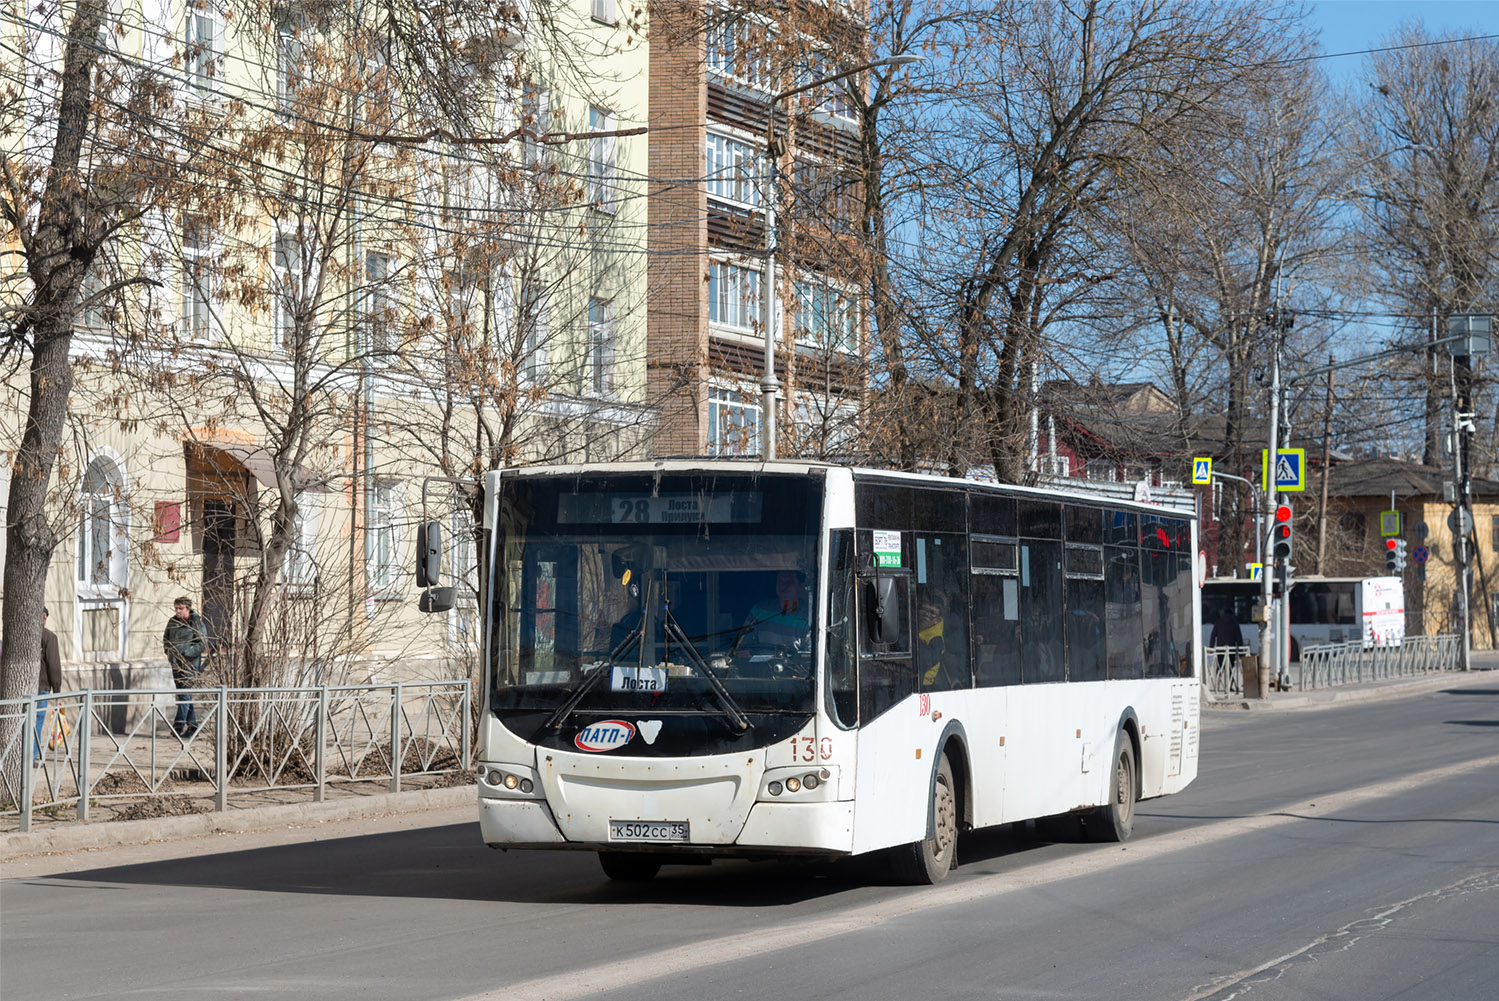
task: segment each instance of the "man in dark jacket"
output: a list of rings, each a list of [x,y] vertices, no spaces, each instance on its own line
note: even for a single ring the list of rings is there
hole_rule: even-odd
[[[172,670],[174,683],[179,691],[174,728],[180,736],[191,737],[199,728],[191,693],[202,667],[202,656],[207,640],[200,617],[193,610],[190,598],[181,595],[174,602],[174,614],[165,627],[163,640],[164,648]]]
[[[44,606],[43,618],[39,681],[37,690],[39,695],[61,691],[62,680],[58,640],[54,632],[45,626],[49,613]],[[40,761],[43,744],[43,731],[47,710],[47,701],[39,699],[37,703],[35,726],[34,763]]]

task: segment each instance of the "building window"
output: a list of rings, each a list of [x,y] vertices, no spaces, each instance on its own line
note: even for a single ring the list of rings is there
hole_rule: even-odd
[[[1362,552],[1365,547],[1366,539],[1366,515],[1361,512],[1349,512],[1343,514],[1339,519],[1338,526],[1343,548],[1351,551]]]
[[[770,29],[765,25],[746,20],[742,14],[715,10],[709,18],[706,29],[705,50],[706,65],[710,74],[731,80],[751,89],[769,91],[771,82],[767,54],[770,50]]]
[[[849,122],[857,121],[856,113],[848,97],[848,87],[859,85],[856,78],[850,79],[844,78],[813,88],[810,92],[812,106],[815,111]],[[813,81],[836,75],[839,71],[835,60],[827,53],[813,53],[796,72],[796,86],[804,86]]]
[[[79,323],[82,328],[93,331],[102,331],[105,326],[107,297],[101,294],[107,285],[104,260],[102,255],[95,259],[86,272],[79,293],[79,303],[82,308],[79,314]]]
[[[615,24],[617,19],[616,5],[615,0],[591,0],[591,16],[594,21],[610,25]]]
[[[613,392],[614,340],[615,325],[612,302],[601,299],[591,299],[589,305],[589,335],[587,369],[587,383],[589,391],[597,395],[607,395]]]
[[[293,237],[283,236],[276,239],[274,257],[276,273],[273,283],[275,294],[275,332],[277,343],[290,353],[295,350],[297,306],[302,292],[302,253],[300,242]]]
[[[124,496],[124,476],[117,463],[108,457],[101,455],[95,457],[87,467],[81,488],[79,529],[77,539],[76,581],[81,588],[96,590],[125,587],[127,583],[128,564],[127,543],[128,512]]]
[[[212,326],[209,277],[211,241],[205,225],[190,222],[184,226],[182,240],[182,294],[184,335],[186,339],[202,341],[210,338]]]
[[[283,20],[277,27],[277,47],[276,86],[278,107],[283,111],[289,111],[295,102],[296,93],[304,78],[305,66],[302,45],[302,34],[305,23],[299,18],[294,20]]]
[[[395,350],[398,340],[394,335],[395,327],[395,303],[390,283],[392,268],[390,255],[382,253],[366,252],[367,308],[366,319],[370,349],[376,352],[387,353]]]
[[[589,155],[587,171],[589,198],[594,207],[605,212],[615,212],[617,192],[616,138],[611,134],[615,127],[614,117],[607,110],[597,107],[589,107]]]
[[[522,95],[522,157],[524,165],[531,167],[543,166],[547,159],[545,145],[539,140],[550,131],[550,97],[548,92],[534,85],[526,85]]]
[[[757,146],[750,143],[709,132],[705,145],[705,178],[707,194],[711,197],[722,199],[753,207],[760,205],[759,179],[763,171],[763,159]]]
[[[205,96],[211,94],[218,69],[217,63],[219,38],[216,13],[206,0],[197,0],[187,6],[185,28],[185,70],[188,84]]]
[[[549,335],[549,304],[546,294],[528,283],[521,298],[521,314],[519,319],[522,341],[521,373],[524,380],[534,385],[542,382],[546,379],[548,364],[547,352]]]
[[[713,261],[709,269],[709,320],[712,324],[744,330],[752,330],[760,321],[760,272],[742,265]]]
[[[1491,516],[1491,547],[1493,552],[1499,553],[1499,516]]]
[[[761,406],[747,394],[725,388],[709,387],[709,454],[716,456],[740,456],[757,455],[760,451]]]
[[[319,516],[318,495],[311,492],[302,491],[295,494],[296,513],[294,518],[291,545],[285,557],[284,578],[288,588],[298,591],[309,591],[315,588],[318,572],[316,560]]]
[[[401,563],[398,531],[402,514],[404,487],[399,481],[377,481],[372,489],[368,548],[367,555],[370,571],[370,587],[377,597],[398,594],[400,587]]]
[[[798,343],[825,349],[847,353],[856,353],[858,349],[857,334],[852,303],[842,292],[823,282],[812,279],[802,279],[797,282],[798,305],[796,338]]]
[[[1087,480],[1094,482],[1103,482],[1110,483],[1116,481],[1116,464],[1111,460],[1100,457],[1094,457],[1086,460],[1083,472]]]

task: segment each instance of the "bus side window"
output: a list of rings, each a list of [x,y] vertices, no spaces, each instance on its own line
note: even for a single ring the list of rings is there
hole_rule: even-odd
[[[915,669],[911,654],[910,623],[910,577],[908,573],[885,572],[861,574],[858,584],[860,621],[859,626],[860,666],[860,721],[867,723],[916,691]]]

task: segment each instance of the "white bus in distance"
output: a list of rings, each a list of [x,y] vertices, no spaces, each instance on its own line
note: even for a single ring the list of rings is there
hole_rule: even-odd
[[[594,850],[611,879],[650,879],[664,863],[719,857],[848,856],[883,850],[898,879],[936,883],[952,866],[959,831],[1067,814],[1079,832],[1103,841],[1129,838],[1138,800],[1179,791],[1197,775],[1201,675],[1193,518],[1150,505],[809,462],[672,461],[526,469],[490,473],[482,487],[488,591],[483,597],[484,697],[476,738],[480,830],[491,847]],[[431,587],[421,606],[436,612],[451,603],[450,590]],[[418,568],[419,584],[435,585],[439,571],[430,554]],[[440,552],[435,523],[424,528],[423,549]]]
[[[1299,660],[1300,647],[1359,641],[1364,648],[1400,645],[1405,635],[1405,615],[1402,579],[1394,576],[1333,578],[1307,577],[1293,579],[1290,596],[1291,660]],[[1262,598],[1261,583],[1242,579],[1210,579],[1203,584],[1201,634],[1203,645],[1210,646],[1213,629],[1225,609],[1239,623],[1244,644],[1253,653],[1258,653],[1259,631],[1252,618],[1253,608]]]

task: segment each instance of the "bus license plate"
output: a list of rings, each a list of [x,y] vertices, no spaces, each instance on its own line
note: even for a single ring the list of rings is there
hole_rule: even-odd
[[[689,838],[689,824],[685,821],[652,821],[610,820],[610,840],[615,841],[665,842],[687,842]]]

